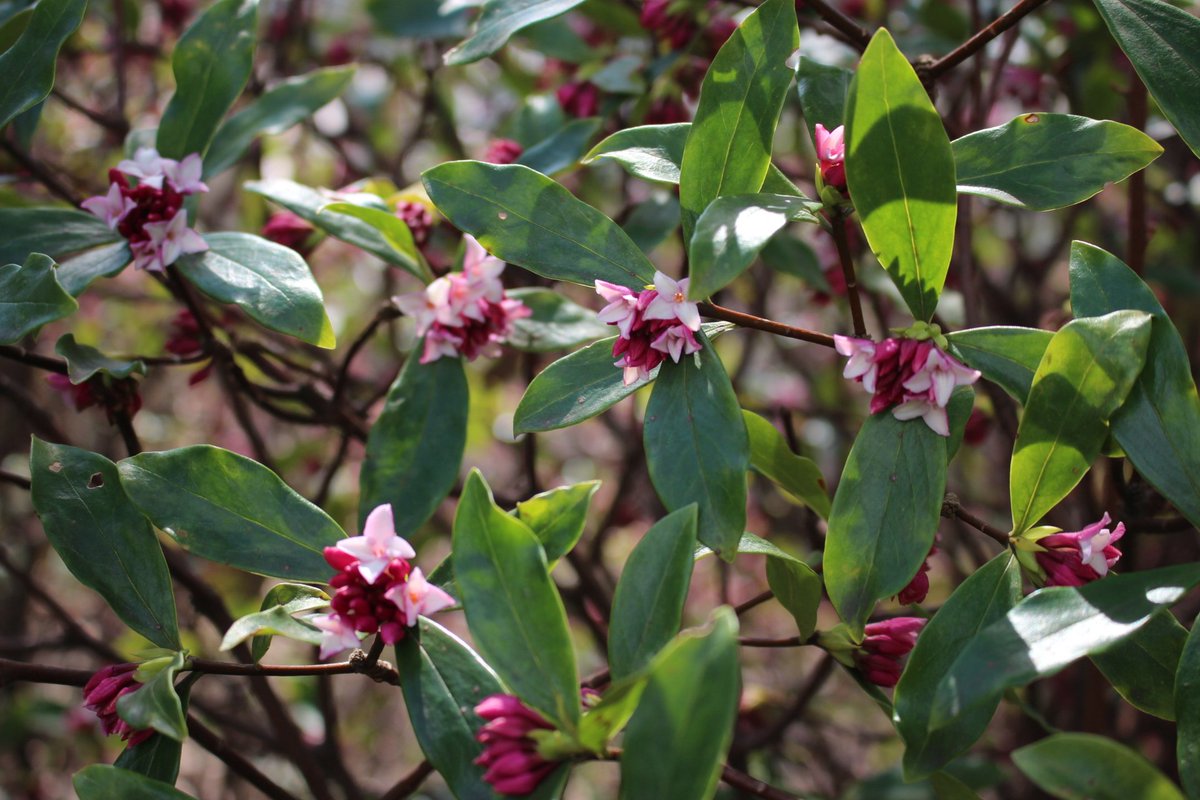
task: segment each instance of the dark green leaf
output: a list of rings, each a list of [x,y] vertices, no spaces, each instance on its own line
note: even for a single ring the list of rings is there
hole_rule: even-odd
[[[169,784],[142,775],[135,772],[108,765],[94,764],[76,773],[73,778],[73,785],[80,800],[196,800],[194,798],[177,790]]]
[[[548,562],[553,562],[567,554],[576,544],[583,532],[592,498],[600,486],[600,481],[588,481],[556,488],[536,495],[517,504],[515,513],[520,520],[528,526],[541,543]]]
[[[830,511],[830,503],[824,478],[814,461],[794,454],[784,438],[771,423],[759,415],[743,410],[742,413],[749,439],[751,468],[775,483],[791,497],[808,506],[822,518],[828,518]]]
[[[948,136],[915,71],[884,28],[873,36],[850,88],[845,132],[847,181],[869,245],[896,284],[915,317],[925,321],[932,317],[946,276],[953,247],[957,202],[954,161]],[[913,158],[913,147],[920,147],[920,158]]]
[[[690,633],[681,634],[653,663],[649,680],[626,730],[621,758],[621,800],[705,800],[713,796],[723,759],[731,740],[740,691],[736,618],[728,607],[717,610],[706,634]]]
[[[930,782],[935,794],[936,800],[979,800],[979,795],[961,780],[946,772],[939,772],[930,776]]]
[[[255,139],[264,134],[278,134],[307,118],[319,109],[342,94],[353,78],[356,67],[351,65],[324,68],[280,82],[220,126],[213,138],[212,144],[204,160],[204,176],[208,177],[218,174],[234,164],[243,154]]]
[[[146,375],[146,368],[144,362],[137,360],[130,361],[113,359],[103,355],[100,351],[93,347],[77,343],[73,334],[68,333],[59,338],[55,346],[55,352],[67,361],[69,379],[74,384],[80,384],[101,373],[117,379],[127,378],[134,374]]]
[[[886,412],[869,416],[858,433],[837,488],[829,518],[824,560],[824,577],[830,598],[842,618],[856,633],[860,632],[878,601],[898,594],[917,572],[931,548],[939,522],[946,481],[947,460],[944,439],[919,419],[903,422]]]
[[[124,240],[90,249],[68,258],[58,265],[57,276],[64,289],[73,296],[78,297],[92,282],[101,277],[113,277],[121,272],[131,262],[133,257],[127,243]]]
[[[71,447],[48,443],[34,437],[30,461],[32,501],[49,540],[69,570],[82,583],[101,594],[121,620],[156,645],[176,650],[180,645],[172,585],[160,546],[150,525],[123,491],[115,465],[100,455]]]
[[[180,38],[172,54],[172,66],[177,89],[163,113],[157,135],[157,149],[164,157],[180,159],[192,153],[205,155],[221,120],[245,87],[251,73],[256,42],[258,0],[218,0],[200,15]]]
[[[424,283],[432,281],[433,275],[416,245],[409,226],[392,211],[349,202],[337,202],[322,206],[317,213],[322,216],[334,214],[356,218],[375,230],[390,249],[392,254],[387,260],[404,268]]]
[[[118,463],[122,486],[150,520],[193,554],[255,573],[290,580],[326,582],[334,570],[324,561],[323,548],[335,544],[346,535],[332,519],[286,485],[271,470],[250,459],[213,446],[199,445],[160,452],[142,453]]]
[[[702,334],[698,335],[704,349],[696,357],[686,357],[679,363],[664,361],[646,410],[644,436],[648,472],[659,496],[670,511],[696,502],[699,512],[698,539],[727,561],[732,561],[745,526],[747,493],[745,472],[749,467],[749,443],[738,401],[722,364],[710,342]]]
[[[771,163],[772,139],[794,71],[785,63],[799,41],[793,0],[767,0],[742,22],[715,56],[702,84],[696,114],[686,142],[680,169],[680,200],[683,211],[684,241],[690,241],[696,219],[713,200],[722,195],[755,193],[761,189]]]
[[[678,184],[685,143],[691,127],[690,123],[647,125],[621,130],[607,137],[598,144],[581,160],[585,165],[600,159],[611,159],[617,162],[631,175],[647,180]]]
[[[173,785],[177,779],[182,751],[182,742],[163,735],[156,732],[146,740],[133,747],[127,746],[113,763],[114,767],[138,773],[152,779]]]
[[[822,582],[820,577],[806,564],[787,559],[769,558],[766,565],[766,572],[769,586],[778,601],[796,620],[801,640],[806,640],[814,633],[817,623],[817,614],[822,596]]]
[[[50,92],[54,84],[56,63],[60,48],[82,21],[87,4],[86,0],[41,0],[35,7],[26,27],[15,43],[0,56],[0,75],[4,76],[3,85],[0,89],[0,129],[22,112],[42,101]],[[26,254],[21,254],[22,261]]]
[[[174,681],[177,673],[184,665],[184,652],[177,652],[172,656],[163,658],[164,663],[138,690],[119,696],[116,706],[119,716],[135,729],[151,729],[178,741],[183,741],[187,736],[186,721],[181,700],[175,689]]]
[[[967,423],[974,407],[975,393],[974,389],[969,386],[959,386],[953,391],[946,408],[950,435],[945,438],[948,461],[952,461],[961,447]]]
[[[572,120],[556,133],[525,150],[517,162],[545,175],[552,175],[577,164],[587,149],[588,143],[600,128],[601,120],[595,116],[591,118]]]
[[[678,632],[694,565],[693,552],[696,544],[697,508],[693,503],[669,514],[649,529],[627,559],[614,595],[608,641],[609,664],[614,681],[619,681],[643,669]]]
[[[958,191],[1033,210],[1051,210],[1079,203],[1100,192],[1106,184],[1118,182],[1146,166],[1162,153],[1162,147],[1136,128],[1110,121],[1101,121],[1065,114],[1030,113],[1017,117],[1005,125],[978,131],[956,140],[952,144],[957,174]]]
[[[808,243],[794,236],[783,233],[772,238],[763,249],[761,255],[764,264],[774,271],[791,276],[805,282],[810,289],[832,295],[832,290],[813,249]]]
[[[118,242],[124,243],[120,236],[101,220],[89,213],[72,209],[49,207],[0,209],[0,264],[23,263],[31,253],[40,252],[56,258],[103,244]]]
[[[521,165],[494,165],[473,161],[459,161],[439,165],[423,173],[424,184],[433,203],[459,229],[476,237],[489,253],[548,278],[593,286],[596,278],[636,288],[653,280],[654,267],[618,225],[600,212],[574,197],[568,190],[543,175]]]
[[[647,200],[635,206],[621,226],[643,252],[649,253],[661,244],[680,227],[680,207],[677,199],[673,193],[661,191],[655,193]]]
[[[416,355],[418,348],[409,357],[387,396],[383,411],[371,428],[360,478],[359,520],[362,525],[373,508],[386,503],[391,503],[398,535],[408,536],[428,520],[456,482],[466,440],[469,398],[469,391],[461,360],[456,358],[442,358],[421,365]]]
[[[580,703],[574,653],[563,603],[549,575],[543,548],[526,524],[495,507],[490,490],[477,469],[472,471],[464,487],[455,517],[452,548],[455,573],[474,642],[503,680],[521,699],[568,732],[576,730],[580,717]]]
[[[0,5],[0,52],[6,51],[12,47],[27,28],[34,11],[32,6],[12,13],[10,4]]]
[[[1188,632],[1169,611],[1164,610],[1154,614],[1146,625],[1127,638],[1103,653],[1093,656],[1092,660],[1122,697],[1135,707],[1149,714],[1171,721],[1175,721],[1175,678]]]
[[[1012,758],[1019,769],[1041,789],[1056,797],[1072,800],[1184,800],[1184,796],[1168,779],[1140,754],[1110,739],[1098,735],[1075,733],[1060,733],[1013,751]]]
[[[510,298],[519,300],[531,310],[531,316],[517,320],[505,344],[526,352],[542,352],[565,349],[606,336],[612,331],[611,327],[598,321],[595,311],[578,305],[553,289],[537,288],[512,289],[507,293]]]
[[[1099,454],[1108,434],[1107,420],[1122,403],[1143,367],[1150,330],[1150,316],[1138,311],[1118,311],[1102,317],[1074,320],[1054,335],[1037,370],[1019,428],[1010,469],[1010,492],[1014,533],[1021,534],[1034,525],[1078,484]]]
[[[936,731],[929,728],[930,712],[940,679],[949,669],[963,648],[982,630],[1003,617],[1021,598],[1021,573],[1017,560],[1007,551],[994,558],[964,581],[951,595],[922,631],[894,693],[894,721],[906,747],[903,761],[905,777],[911,780],[926,776],[944,766],[978,739],[986,728],[999,702],[999,696]]]
[[[1169,500],[1194,524],[1200,525],[1200,401],[1183,341],[1153,292],[1140,278],[1113,255],[1078,241],[1072,245],[1070,268],[1072,306],[1077,316],[1092,316],[1130,307],[1153,315],[1145,365],[1123,405],[1112,418],[1112,433],[1139,473]]]
[[[797,88],[802,111],[810,134],[815,140],[815,125],[819,123],[829,132],[844,123],[846,100],[853,77],[852,71],[840,67],[824,65],[805,57],[800,57],[797,73]]]
[[[47,323],[68,316],[78,309],[78,304],[60,285],[55,274],[55,263],[48,256],[38,253],[30,253],[23,266],[12,264],[0,266],[0,343],[6,344],[18,341]]]
[[[528,26],[559,15],[580,4],[583,0],[487,0],[476,20],[470,37],[445,54],[445,63],[449,65],[459,65],[479,60],[499,50],[513,34]]]
[[[1034,376],[1053,335],[1051,331],[1011,326],[996,326],[964,330],[951,333],[947,337],[965,364],[981,371],[984,377],[998,385],[1020,403],[1026,403]]]
[[[1180,779],[1190,798],[1200,796],[1200,627],[1193,625],[1184,646],[1176,673],[1174,694],[1175,702],[1175,717],[1177,721],[1177,756]]]
[[[412,3],[405,0],[368,0],[367,8],[379,29],[393,36],[422,39],[435,39],[458,38],[467,33],[469,8],[463,6],[456,0],[432,0],[428,2]]]

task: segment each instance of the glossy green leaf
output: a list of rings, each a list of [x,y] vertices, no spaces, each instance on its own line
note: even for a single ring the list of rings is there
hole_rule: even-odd
[[[713,200],[722,195],[755,193],[761,189],[771,163],[772,140],[787,92],[791,85],[795,71],[785,63],[800,43],[793,0],[767,0],[745,19],[715,55],[702,84],[696,113],[685,145],[680,172],[680,200],[683,211],[684,241],[691,241],[694,222]]]
[[[358,219],[375,230],[394,254],[390,261],[398,264],[425,283],[432,281],[433,275],[416,245],[411,232],[406,223],[393,212],[349,202],[336,202],[320,207],[318,215],[338,214]]]
[[[138,690],[120,696],[115,706],[120,717],[136,729],[152,729],[175,740],[182,741],[187,737],[186,721],[181,701],[174,684],[176,674],[184,666],[184,652],[176,652],[167,663],[155,672]]]
[[[817,624],[817,614],[822,597],[822,580],[810,567],[805,564],[787,559],[767,558],[766,571],[769,587],[782,606],[790,613],[797,623],[800,639],[806,640],[813,635]]]
[[[940,679],[951,666],[964,646],[982,630],[1003,617],[1021,598],[1021,573],[1017,560],[1007,551],[994,558],[966,579],[950,596],[921,632],[894,693],[894,721],[906,747],[903,762],[905,777],[911,780],[927,776],[947,764],[976,741],[986,728],[999,702],[999,696],[937,730],[930,730],[930,712]]]
[[[32,252],[44,253],[56,259],[65,255],[97,246],[124,240],[101,220],[89,213],[73,209],[53,207],[36,207],[32,208],[0,208],[0,264],[24,263]]]
[[[1112,433],[1140,475],[1172,502],[1192,523],[1200,525],[1200,402],[1184,342],[1150,288],[1117,258],[1093,246],[1078,242],[1072,244],[1070,270],[1072,306],[1077,316],[1093,316],[1128,307],[1153,315],[1145,365],[1123,405],[1112,418]]]
[[[981,371],[985,378],[997,384],[1021,404],[1026,402],[1038,367],[1054,333],[1050,331],[1012,326],[996,326],[970,329],[950,333],[947,337],[961,359],[968,365]]]
[[[1096,6],[1117,41],[1162,111],[1194,153],[1200,154],[1200,118],[1194,101],[1200,85],[1200,20],[1187,11],[1158,0],[1094,0]]]
[[[0,75],[5,76],[0,90],[0,129],[23,111],[34,106],[48,96],[54,84],[57,58],[60,50],[66,40],[81,24],[88,0],[41,0],[35,7],[26,27],[14,44],[0,55]],[[26,253],[19,257],[24,260]]]
[[[1055,797],[1070,800],[1184,800],[1184,796],[1172,782],[1139,753],[1106,737],[1080,733],[1059,733],[1012,752],[1013,761],[1021,771],[1040,788]]]
[[[960,386],[955,388],[947,405],[946,409],[950,435],[945,440],[948,461],[952,461],[960,449],[965,433],[965,428],[974,407],[975,391],[971,386]]]
[[[102,595],[116,614],[133,629],[161,648],[177,649],[180,645],[172,585],[160,546],[150,525],[122,489],[115,465],[101,455],[64,445],[50,444],[34,437],[30,463],[32,501],[47,537],[69,570],[82,583]]]
[[[278,134],[307,118],[343,93],[353,78],[357,67],[350,65],[324,68],[280,82],[222,124],[215,134],[210,148],[204,159],[204,177],[210,177],[219,174],[236,162],[259,136],[266,134]]]
[[[438,209],[459,229],[474,236],[490,254],[548,278],[593,286],[596,278],[635,288],[653,280],[654,267],[619,226],[599,211],[574,197],[567,189],[543,175],[521,165],[493,165],[475,161],[446,162],[423,173],[425,189]]]
[[[851,85],[846,114],[846,178],[870,248],[893,279],[916,319],[925,320],[932,318],[947,273],[953,247],[957,202],[954,161],[948,136],[915,71],[886,30],[880,29],[872,38]],[[919,148],[920,158],[914,157],[914,148]]]
[[[1200,564],[1187,564],[1111,576],[1081,587],[1050,587],[1035,592],[964,644],[950,668],[942,676],[930,709],[930,729],[944,727],[965,714],[974,714],[978,708],[992,705],[1004,691],[1056,673],[1078,658],[1103,652],[1143,627],[1157,610],[1171,606],[1200,581]]]
[[[74,775],[73,784],[79,800],[196,800],[193,797],[177,790],[170,784],[144,776],[136,772],[102,764],[94,764],[83,769]]]
[[[1139,311],[1120,311],[1101,317],[1074,320],[1054,334],[1038,367],[1019,427],[1010,468],[1010,493],[1014,533],[1021,534],[1036,523],[1078,484],[1098,456],[1108,434],[1107,419],[1120,407],[1143,366],[1150,333],[1150,316]]]
[[[772,559],[780,559],[803,565],[804,562],[782,550],[774,544],[752,533],[746,532],[741,537],[737,546],[737,555],[762,555]],[[713,551],[708,546],[698,546],[694,554],[696,560],[712,555]]]
[[[698,539],[727,561],[732,561],[745,526],[747,493],[745,472],[749,467],[749,442],[738,402],[726,371],[710,342],[700,334],[703,350],[694,357],[684,357],[679,364],[669,360],[663,362],[646,410],[643,434],[648,472],[655,489],[669,511],[696,503],[699,511]]]
[[[1162,147],[1136,128],[1110,121],[1098,121],[1084,117],[1065,114],[1032,113],[1019,116],[1002,126],[980,130],[952,142],[959,192],[981,196],[1004,203],[1034,210],[1051,210],[1079,203],[1097,194],[1110,182],[1116,183],[1148,165],[1162,153]]]
[[[57,276],[64,289],[73,296],[78,297],[92,282],[102,277],[113,277],[121,272],[132,262],[133,256],[127,242],[122,240],[83,251],[62,261],[57,268]]]
[[[68,333],[59,338],[55,345],[55,352],[67,361],[69,380],[74,384],[80,384],[101,373],[117,379],[127,378],[134,374],[146,375],[145,363],[140,360],[120,360],[107,357],[94,347],[77,343],[73,334]]]
[[[754,413],[743,409],[742,414],[749,438],[751,467],[783,489],[789,496],[806,505],[823,518],[828,518],[830,511],[830,502],[825,481],[815,462],[794,453],[782,435],[769,421]]]
[[[610,685],[597,704],[585,711],[580,727],[579,741],[594,752],[604,752],[606,745],[615,734],[622,730],[636,709],[649,678],[649,670],[645,670]]]
[[[713,796],[725,754],[731,741],[740,692],[736,618],[729,608],[718,608],[706,633],[682,633],[652,664],[650,677],[626,731],[621,758],[620,800],[705,800]]]
[[[329,598],[313,588],[313,595],[298,597],[284,604],[264,605],[262,610],[239,618],[225,633],[219,649],[227,652],[251,637],[262,637],[265,642],[271,636],[278,635],[315,645],[320,644],[324,634],[313,625],[292,615],[328,606]]]
[[[597,116],[588,118],[572,120],[555,133],[525,150],[516,162],[547,176],[555,174],[577,164],[587,150],[587,146],[600,128],[601,120]]]
[[[490,55],[500,49],[513,34],[529,26],[562,14],[580,4],[583,0],[487,0],[476,20],[470,37],[445,54],[445,63],[449,65],[459,65],[473,62]]]
[[[828,595],[844,621],[856,632],[860,632],[878,601],[898,594],[916,574],[932,546],[940,518],[946,480],[947,459],[944,440],[920,419],[903,422],[895,419],[890,412],[869,416],[860,429],[844,468],[830,511],[823,564]]]
[[[588,481],[545,491],[517,503],[515,512],[518,518],[529,527],[541,543],[548,562],[553,562],[567,554],[576,544],[583,533],[591,501],[600,485],[600,481]]]
[[[183,256],[174,267],[191,283],[214,300],[235,305],[265,327],[327,349],[336,346],[333,330],[325,310],[321,291],[304,259],[292,249],[251,234],[241,233],[215,233],[204,236],[210,248],[202,253]]]
[[[806,57],[801,57],[797,69],[797,89],[803,115],[810,134],[815,138],[815,125],[819,123],[830,132],[844,123],[847,97],[854,74],[845,68],[821,64]]]
[[[138,773],[152,779],[162,781],[173,786],[177,778],[182,752],[182,742],[163,735],[156,732],[146,740],[133,747],[127,746],[113,763],[114,767]],[[186,714],[186,699],[180,698],[185,704]]]
[[[804,198],[770,194],[745,194],[719,197],[710,204],[697,219],[689,250],[689,296],[693,299],[703,299],[725,287],[749,267],[769,240],[789,222],[798,221],[817,223],[816,211],[822,206]]]
[[[223,117],[241,93],[251,74],[256,43],[258,0],[219,0],[204,11],[181,36],[173,52],[171,61],[177,89],[163,112],[157,135],[157,149],[164,157],[180,159],[192,153],[205,155]]]
[[[647,125],[623,129],[605,138],[583,157],[582,164],[588,164],[601,159],[610,159],[620,164],[629,174],[642,179],[667,183],[678,183],[685,144],[691,127],[690,123]]]
[[[419,617],[418,636],[408,635],[396,645],[396,655],[408,716],[423,752],[459,800],[492,800],[496,795],[483,779],[484,769],[472,763],[483,749],[474,736],[485,722],[472,711],[487,696],[503,692],[504,688],[491,668],[466,644],[453,634],[425,617]]]
[[[1188,633],[1170,611],[1164,610],[1154,614],[1146,625],[1108,650],[1091,658],[1110,683],[1125,700],[1138,709],[1166,720],[1175,721],[1175,679]]]
[[[580,306],[552,289],[530,287],[508,290],[508,297],[519,300],[532,311],[531,316],[516,320],[505,344],[516,349],[531,352],[542,352],[565,349],[608,336],[614,328],[598,321],[595,310]]]
[[[693,569],[697,527],[697,506],[691,504],[669,514],[649,529],[627,558],[614,594],[608,640],[609,665],[615,682],[642,670],[666,644],[678,633]]]
[[[39,253],[31,253],[22,266],[11,264],[0,266],[0,343],[12,343],[18,341],[47,323],[68,316],[78,309],[78,304],[59,283],[55,274],[55,264],[51,258]]]
[[[1175,717],[1177,721],[1177,739],[1176,750],[1180,780],[1189,797],[1200,797],[1200,627],[1193,625],[1185,643],[1176,672],[1174,696],[1175,702]]]
[[[477,469],[466,480],[455,517],[452,546],[454,569],[472,636],[480,651],[508,686],[529,705],[566,730],[576,730],[580,717],[580,704],[574,652],[563,604],[549,575],[543,549],[528,525],[496,508],[490,490]]]
[[[469,399],[469,391],[461,360],[456,358],[440,358],[424,365],[418,362],[419,347],[409,356],[400,374],[389,390],[383,410],[370,431],[360,477],[359,521],[362,525],[373,508],[386,503],[391,503],[398,535],[409,536],[429,519],[457,481],[466,439]]]
[[[207,444],[165,451],[142,453],[118,463],[122,487],[153,523],[193,554],[258,574],[298,581],[326,582],[333,571],[323,558],[323,547],[333,545],[346,535],[331,518],[287,486],[273,471],[250,459]]]
[[[318,609],[328,604],[329,598],[324,591],[305,584],[280,583],[268,591],[260,605],[260,611],[268,611],[277,607],[283,607],[286,612],[291,614]],[[257,663],[266,654],[273,640],[272,633],[262,633],[253,637],[251,643],[251,658]],[[280,621],[291,630],[290,623]]]

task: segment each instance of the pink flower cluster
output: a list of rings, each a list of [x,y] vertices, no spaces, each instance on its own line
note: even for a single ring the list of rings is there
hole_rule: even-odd
[[[835,335],[835,346],[838,353],[849,358],[842,376],[859,382],[873,395],[869,410],[874,414],[894,406],[893,415],[900,420],[922,418],[931,429],[943,436],[949,436],[946,406],[955,387],[973,384],[980,376],[980,372],[969,368],[939,349],[932,340],[920,340],[905,338],[891,338],[878,343],[868,340]]]
[[[360,644],[359,634],[378,634],[385,643],[393,644],[403,638],[407,628],[416,625],[418,616],[427,615],[454,605],[454,599],[443,590],[429,583],[419,568],[412,567],[409,561],[416,554],[410,544],[395,533],[393,512],[390,505],[380,505],[367,516],[362,535],[345,539],[324,550],[325,560],[339,572],[329,581],[334,593],[331,601],[332,613],[313,617],[310,621],[324,633],[320,654],[323,659]]]
[[[289,211],[281,211],[272,214],[261,229],[261,235],[266,239],[294,250],[302,256],[307,257],[315,247],[315,228],[301,217]]]
[[[413,237],[414,243],[418,246],[424,245],[428,240],[433,228],[433,216],[429,208],[423,203],[413,200],[402,200],[397,205],[395,211],[396,216],[404,222],[409,229]]]
[[[866,625],[864,640],[855,657],[858,668],[867,680],[879,686],[894,687],[898,681],[902,672],[901,659],[911,651],[927,619],[914,617],[897,617]]]
[[[1077,532],[1059,532],[1037,539],[1036,544],[1043,548],[1035,552],[1035,559],[1046,575],[1045,586],[1080,586],[1106,576],[1110,568],[1118,561],[1122,554],[1114,545],[1124,536],[1125,525],[1121,522],[1112,528],[1110,516],[1106,511],[1100,520]]]
[[[152,736],[154,731],[150,729],[136,730],[118,715],[116,705],[120,697],[140,689],[143,684],[138,681],[135,674],[139,664],[132,663],[122,663],[107,666],[96,672],[83,687],[84,706],[94,712],[100,721],[103,732],[107,735],[117,733],[127,742],[129,747],[134,747]]]
[[[475,706],[474,712],[487,722],[476,734],[476,739],[485,746],[484,752],[475,760],[475,764],[486,768],[484,779],[498,792],[505,795],[523,796],[532,793],[538,785],[556,767],[556,762],[545,759],[539,754],[536,740],[529,734],[539,730],[551,731],[555,728],[539,714],[526,706],[514,695],[496,694],[488,697]]]
[[[462,356],[471,361],[481,354],[493,357],[499,355],[499,344],[507,340],[516,320],[530,316],[531,310],[518,300],[507,297],[499,277],[505,266],[503,262],[489,255],[473,237],[467,234],[464,238],[465,252],[462,272],[449,274],[433,281],[424,290],[398,296],[394,299],[400,310],[415,320],[418,335],[424,337],[424,350],[419,362],[425,364],[446,356]]]
[[[700,328],[701,320],[697,304],[686,300],[689,279],[674,280],[660,272],[656,272],[653,286],[637,292],[623,286],[600,280],[595,281],[596,292],[609,303],[598,314],[599,320],[618,327],[619,335],[613,347],[613,355],[619,359],[614,365],[624,368],[624,383],[628,385],[645,378],[669,356],[678,364],[683,355],[699,352],[701,345],[694,335]]]
[[[499,138],[490,141],[485,152],[480,160],[486,163],[501,165],[514,163],[523,155],[524,149],[520,143],[510,139]]]
[[[676,0],[643,0],[639,20],[642,28],[654,34],[656,38],[675,50],[681,49],[688,44],[696,32],[696,26],[691,15],[684,13],[671,13],[670,8]]]
[[[107,194],[86,199],[81,205],[127,239],[133,252],[135,268],[160,271],[183,255],[208,250],[208,244],[187,225],[187,212],[182,208],[185,196],[209,190],[201,180],[202,164],[198,154],[192,154],[180,161],[161,157],[152,147],[139,148],[133,160],[124,160],[109,172],[110,186]],[[137,184],[131,184],[129,178],[135,179]]]

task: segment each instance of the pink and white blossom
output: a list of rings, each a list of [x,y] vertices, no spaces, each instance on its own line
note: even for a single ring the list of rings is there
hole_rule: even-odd
[[[878,367],[874,359],[876,352],[876,346],[873,341],[865,339],[847,337],[839,334],[834,336],[835,348],[838,353],[849,358],[843,373],[843,377],[852,380],[859,380],[868,392],[875,393],[875,381]]]
[[[637,320],[638,296],[628,288],[598,279],[595,282],[595,290],[608,304],[596,316],[602,322],[617,326],[621,336],[628,337],[632,327]]]
[[[372,510],[365,521],[362,535],[346,538],[337,543],[336,548],[356,558],[358,573],[370,584],[374,584],[394,559],[410,559],[415,557],[415,551],[409,543],[395,533],[393,510],[390,504],[383,504]]]
[[[314,615],[308,621],[322,631],[323,636],[320,646],[320,658],[325,659],[349,649],[358,647],[361,640],[358,632],[343,616],[335,614]]]
[[[428,616],[436,612],[453,606],[456,602],[454,598],[439,587],[430,583],[419,568],[413,568],[406,581],[402,584],[394,586],[386,592],[385,596],[399,606],[404,615],[407,625],[411,627],[416,624],[418,616]]]
[[[135,257],[135,267],[142,269],[161,271],[178,260],[183,255],[203,252],[209,249],[208,245],[198,233],[187,226],[187,212],[180,208],[169,221],[144,223],[143,229],[149,237],[147,241],[136,244],[132,247]]]
[[[600,280],[595,281],[596,292],[609,303],[597,314],[600,321],[617,326],[619,333],[612,351],[617,360],[614,365],[623,368],[623,380],[626,386],[644,379],[669,356],[677,364],[683,356],[698,352],[703,347],[695,334],[700,328],[700,316],[697,304],[686,300],[688,278],[676,281],[660,272],[656,272],[654,286],[636,292],[627,287]]]
[[[1123,554],[1114,545],[1124,536],[1125,528],[1123,522],[1113,526],[1109,515],[1106,511],[1100,520],[1077,532],[1059,532],[1037,539],[1036,543],[1041,549],[1035,552],[1035,559],[1046,575],[1045,586],[1080,586],[1106,576]]]
[[[655,271],[654,286],[657,294],[646,307],[643,313],[643,318],[649,320],[669,320],[676,319],[690,331],[700,330],[701,319],[697,303],[687,301],[688,286],[690,279],[686,278],[676,281],[660,271]]]
[[[185,195],[190,194],[208,192],[209,188],[201,179],[203,172],[202,161],[198,153],[192,153],[179,162],[168,159],[161,159],[163,175],[173,184],[176,191]]]
[[[839,126],[831,131],[826,130],[822,124],[816,123],[814,131],[815,143],[821,177],[824,184],[842,190],[846,190],[844,126]]]
[[[119,223],[136,205],[133,201],[122,193],[120,186],[114,183],[110,187],[106,195],[95,196],[85,200],[80,204],[83,208],[102,220],[111,228],[115,229]]]
[[[176,164],[172,160],[161,157],[154,147],[141,147],[136,151],[133,159],[126,159],[118,163],[116,169],[128,176],[137,178],[140,184],[147,185],[155,189],[162,189],[169,165]]]

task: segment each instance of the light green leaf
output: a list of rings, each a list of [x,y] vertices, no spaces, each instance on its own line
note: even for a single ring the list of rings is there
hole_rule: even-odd
[[[997,384],[1021,404],[1026,402],[1037,369],[1054,333],[1050,331],[1012,326],[996,326],[970,329],[950,333],[947,337],[957,354],[967,365],[980,370],[985,378]]]
[[[807,640],[815,631],[817,623],[817,614],[822,597],[822,580],[808,565],[790,559],[768,558],[766,566],[768,585],[778,601],[795,618],[801,640]]]
[[[1067,800],[1184,800],[1183,794],[1156,768],[1139,753],[1112,740],[1098,735],[1075,733],[1060,733],[1013,751],[1012,758],[1018,768],[1039,787],[1055,797]]]
[[[123,240],[90,249],[67,258],[60,263],[57,270],[57,276],[64,289],[73,296],[78,297],[92,282],[101,277],[113,277],[123,271],[133,259],[128,243]]]
[[[763,555],[771,559],[779,559],[803,565],[804,562],[782,550],[774,544],[752,533],[747,532],[742,534],[737,546],[736,552],[741,555]],[[696,550],[693,557],[697,560],[714,554],[708,546],[699,546]]]
[[[645,125],[621,130],[605,138],[584,156],[581,163],[588,164],[601,159],[610,159],[616,161],[631,175],[647,180],[668,183],[678,183],[685,144],[691,126],[690,122],[660,125]]]
[[[13,119],[48,96],[54,84],[56,63],[60,49],[82,21],[87,4],[86,0],[41,0],[35,7],[26,27],[15,43],[0,56],[0,75],[5,76],[0,90],[0,130]],[[24,260],[26,254],[21,254],[20,259]]]
[[[749,439],[751,468],[775,483],[791,497],[808,506],[822,518],[828,518],[830,511],[830,502],[825,481],[815,462],[794,453],[784,438],[770,422],[758,415],[743,409],[742,413]]]
[[[182,742],[187,736],[186,721],[181,701],[176,691],[174,683],[177,672],[184,666],[184,652],[176,652],[171,659],[137,690],[120,696],[117,701],[116,708],[119,716],[135,729],[153,729],[161,734]]]
[[[586,481],[574,485],[555,488],[535,495],[526,500],[518,502],[515,510],[516,516],[529,527],[541,543],[548,562],[552,563],[567,554],[576,544],[584,530],[591,501],[600,485],[600,481]]]
[[[320,590],[300,584],[284,584],[271,591],[263,601],[260,611],[239,618],[226,632],[220,645],[220,651],[229,651],[251,637],[260,637],[267,645],[271,636],[280,635],[311,644],[321,644],[323,633],[313,625],[292,615],[325,607],[329,605],[329,596]],[[256,662],[267,649],[261,647],[262,653],[256,654]],[[292,594],[292,598],[279,603],[288,594]],[[279,592],[282,587],[287,594]]]
[[[433,281],[433,275],[428,265],[415,244],[411,231],[405,222],[392,212],[354,203],[344,202],[336,202],[320,207],[317,215],[338,214],[355,218],[363,222],[375,230],[395,255],[389,261],[400,265],[424,283]]]
[[[6,344],[18,341],[47,323],[68,316],[78,309],[78,304],[60,285],[55,274],[55,265],[51,257],[38,253],[30,253],[23,266],[12,264],[0,266],[0,343]]]
[[[562,14],[580,4],[583,0],[487,0],[476,20],[470,37],[446,53],[444,58],[446,65],[459,65],[473,62],[490,55],[500,49],[513,34],[531,25]]]

